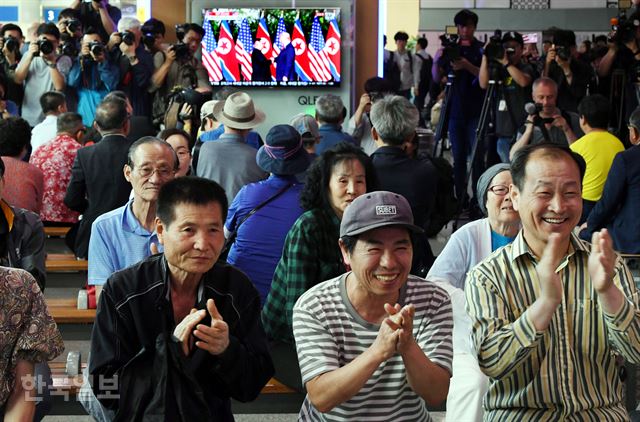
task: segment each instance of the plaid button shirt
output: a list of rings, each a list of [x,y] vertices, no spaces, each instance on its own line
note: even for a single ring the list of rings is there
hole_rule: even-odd
[[[282,256],[276,268],[271,288],[262,312],[262,319],[265,330],[270,338],[293,343],[292,318],[294,305],[299,297],[310,288],[321,282],[335,277],[343,273],[345,269],[338,244],[340,220],[331,210],[315,209],[306,212],[299,217],[289,232],[286,238]]]

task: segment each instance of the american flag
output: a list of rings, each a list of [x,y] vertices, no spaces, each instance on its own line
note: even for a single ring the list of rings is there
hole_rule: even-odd
[[[315,67],[317,73],[321,81],[329,81],[332,76],[330,70],[330,61],[324,50],[325,43],[318,17],[315,15],[312,25],[311,37],[309,47],[309,58],[313,67]]]
[[[201,42],[202,46],[202,61],[205,68],[206,68],[211,82],[220,82],[223,78],[222,71],[220,65],[220,60],[216,51],[217,45],[212,28],[211,21],[207,20],[204,25],[205,35]]]
[[[252,67],[251,54],[253,50],[253,42],[248,22],[246,18],[242,20],[235,45],[236,57],[240,65],[242,75],[245,81],[251,81],[252,77]]]
[[[273,45],[273,49],[275,50],[275,55],[279,55],[280,52],[283,47],[280,41],[280,37],[283,32],[286,32],[286,28],[285,23],[283,17],[280,17],[277,27],[276,33]]]

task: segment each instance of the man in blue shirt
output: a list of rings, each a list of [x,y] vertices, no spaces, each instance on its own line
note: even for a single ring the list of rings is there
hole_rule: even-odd
[[[136,263],[150,255],[161,250],[155,230],[156,204],[159,190],[165,183],[174,178],[178,165],[177,156],[169,143],[153,137],[143,137],[130,146],[127,163],[124,168],[124,175],[133,187],[133,199],[123,206],[98,217],[92,225],[89,247],[88,284],[97,286],[96,295],[98,296],[102,286],[113,272],[120,270]]]
[[[357,146],[357,144],[353,137],[343,132],[341,125],[346,115],[344,106],[340,97],[331,94],[327,94],[319,97],[316,102],[316,119],[318,123],[321,137],[320,143],[316,146],[316,154],[320,155],[326,150],[331,148],[341,142],[349,142]]]

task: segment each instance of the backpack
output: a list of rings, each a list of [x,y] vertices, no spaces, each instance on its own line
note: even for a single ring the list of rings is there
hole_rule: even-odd
[[[398,65],[395,60],[395,56],[393,52],[391,52],[388,60],[384,62],[383,71],[383,78],[388,81],[393,92],[397,92],[400,88],[401,84],[401,76],[400,69]]]
[[[435,201],[435,206],[428,227],[425,228],[425,232],[428,237],[432,237],[438,234],[446,224],[457,216],[458,208],[458,202],[455,196],[455,186],[454,181],[453,168],[449,161],[443,157],[428,157],[438,173],[437,190]]]
[[[425,58],[418,54],[415,56],[420,59],[421,63],[419,74],[419,84],[418,89],[420,93],[425,93],[429,90],[432,74],[433,59],[429,56]]]

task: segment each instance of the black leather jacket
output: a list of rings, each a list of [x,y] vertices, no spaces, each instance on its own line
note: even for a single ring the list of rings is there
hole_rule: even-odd
[[[94,392],[104,406],[117,411],[116,420],[143,420],[162,412],[159,418],[172,421],[191,420],[232,421],[230,397],[243,402],[255,399],[274,372],[267,341],[260,319],[260,302],[258,293],[244,273],[225,263],[218,263],[203,276],[194,308],[206,309],[206,299],[213,298],[216,306],[229,328],[230,345],[222,355],[216,356],[197,348],[186,358],[171,338],[175,325],[169,291],[168,267],[163,253],[149,257],[135,265],[113,274],[107,281],[101,295],[92,334],[89,371]],[[119,375],[119,400],[101,397],[100,376],[108,378]]]

